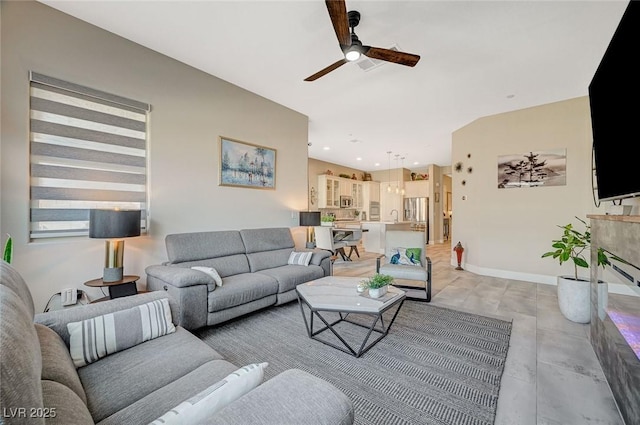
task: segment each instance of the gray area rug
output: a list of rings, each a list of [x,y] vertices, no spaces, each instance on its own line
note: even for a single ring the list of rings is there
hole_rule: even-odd
[[[202,329],[197,335],[232,363],[241,366],[256,362],[270,362],[264,373],[268,379],[287,369],[299,368],[330,382],[343,391],[354,403],[356,424],[459,424],[478,425],[494,423],[501,378],[509,345],[511,322],[451,310],[420,302],[406,300],[388,335],[359,358],[308,338],[298,302],[268,309],[215,327]],[[340,323],[340,333],[350,342],[362,341],[363,329],[355,325]]]

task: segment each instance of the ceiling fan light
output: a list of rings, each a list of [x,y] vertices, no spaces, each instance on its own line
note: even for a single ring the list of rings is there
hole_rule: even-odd
[[[359,51],[355,49],[353,49],[346,52],[345,57],[347,61],[355,61],[359,59],[361,55]]]

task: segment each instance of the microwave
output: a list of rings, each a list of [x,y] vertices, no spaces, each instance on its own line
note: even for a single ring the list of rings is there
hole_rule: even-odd
[[[340,208],[351,208],[353,205],[353,198],[350,196],[340,196]]]

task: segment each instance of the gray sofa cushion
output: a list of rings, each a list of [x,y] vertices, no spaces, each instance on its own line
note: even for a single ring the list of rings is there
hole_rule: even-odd
[[[99,425],[143,424],[147,424],[156,419],[172,408],[227,376],[227,375],[239,368],[226,360],[214,360],[204,364],[186,375],[163,387],[110,416],[99,423]]]
[[[62,425],[77,424],[88,425],[95,424],[87,407],[74,391],[61,383],[43,379],[42,384],[43,398],[45,407],[51,409],[52,417],[47,418],[46,425]],[[44,413],[48,412],[45,409]]]
[[[174,264],[189,261],[195,261],[232,255],[245,253],[245,248],[241,237],[239,231],[216,231],[212,232],[200,232],[173,234],[166,236],[165,241],[169,262]]]
[[[272,378],[219,411],[207,425],[296,425],[313,423],[315,425],[348,425],[353,423],[354,419],[353,405],[350,399],[330,384],[310,374],[297,369],[290,369]]]
[[[96,362],[78,369],[78,373],[85,389],[89,409],[95,421],[98,422],[164,386],[178,379],[211,360],[223,359],[218,353],[183,328],[177,327],[174,333],[157,338],[123,351],[108,356]],[[133,376],[145,378],[143,379],[129,379]]]
[[[43,408],[41,380],[42,362],[38,337],[32,322],[32,314],[17,294],[7,286],[0,285],[0,310],[1,314],[0,327],[0,343],[2,359],[0,371],[0,398],[3,409],[30,408]],[[44,424],[44,418],[13,418],[12,423]],[[0,278],[4,281],[6,275],[0,275]]]
[[[42,368],[42,379],[57,382],[71,389],[81,400],[85,404],[87,403],[86,396],[68,349],[59,335],[49,328],[43,325],[35,324],[35,328],[39,339],[42,356],[43,367]]]
[[[290,228],[262,228],[258,229],[246,229],[239,231],[247,253],[248,254],[265,251],[270,251],[288,248],[292,250],[295,246],[295,245]]]
[[[21,276],[16,270],[3,260],[0,260],[0,284],[5,286],[12,290],[20,299],[23,303],[31,317],[33,317],[35,310],[32,296],[26,284]]]
[[[324,271],[320,266],[308,265],[310,266],[292,265],[284,265],[284,266],[267,269],[259,271],[258,274],[263,274],[273,277],[278,283],[278,293],[286,292],[294,289],[297,285],[316,279],[324,278]]]
[[[215,268],[219,275],[223,278],[231,275],[250,272],[249,263],[246,254],[235,254],[227,256],[194,261],[186,261],[175,265],[178,267],[185,267],[202,266]]]
[[[253,273],[244,273],[223,278],[223,286],[208,294],[208,311],[213,312],[237,306],[269,296],[277,294],[278,290],[278,284],[275,278],[263,274]]]
[[[252,253],[247,254],[248,259],[251,271],[255,272],[276,267],[287,265],[290,255],[293,250],[289,248]]]
[[[67,327],[67,323],[80,321],[129,308],[162,298],[168,298],[172,314],[172,320],[175,325],[179,324],[180,307],[172,297],[168,297],[165,291],[154,291],[154,292],[139,294],[132,297],[123,297],[114,299],[107,302],[102,302],[49,312],[36,314],[33,320],[54,330],[57,334],[61,336],[67,347],[69,346],[69,333]]]

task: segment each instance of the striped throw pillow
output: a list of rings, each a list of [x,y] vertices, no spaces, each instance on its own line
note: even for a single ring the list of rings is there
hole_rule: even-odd
[[[163,298],[142,305],[77,322],[68,323],[67,327],[70,335],[70,353],[76,368],[84,366],[108,355],[129,348],[146,341],[174,332],[175,328],[172,322],[170,309],[167,298]]]
[[[149,425],[173,425],[196,424],[206,424],[216,412],[261,384],[263,380],[263,371],[269,363],[250,364],[235,371],[220,381],[173,408],[157,419]]]
[[[290,255],[288,260],[288,264],[293,265],[299,265],[308,266],[311,260],[313,252],[309,251],[303,252],[297,252],[293,251]]]

